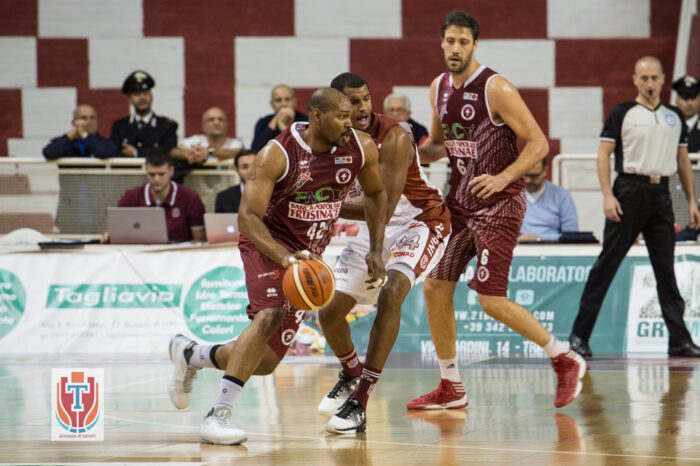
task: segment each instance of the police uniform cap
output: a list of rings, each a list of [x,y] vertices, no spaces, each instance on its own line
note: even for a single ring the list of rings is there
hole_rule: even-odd
[[[122,88],[122,92],[127,95],[138,92],[149,90],[155,86],[155,81],[148,73],[142,70],[137,70],[128,75],[123,84]]]
[[[696,97],[700,91],[700,83],[697,78],[691,75],[686,75],[673,82],[672,87],[677,93],[681,97],[685,99],[691,99]]]

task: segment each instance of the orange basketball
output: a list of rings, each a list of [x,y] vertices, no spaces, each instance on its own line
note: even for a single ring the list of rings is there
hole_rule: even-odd
[[[283,279],[283,289],[285,296],[292,306],[302,310],[310,310],[315,311],[319,309],[329,302],[335,289],[335,281],[333,273],[330,267],[322,261],[316,259],[311,258],[303,260],[298,260],[286,269]]]

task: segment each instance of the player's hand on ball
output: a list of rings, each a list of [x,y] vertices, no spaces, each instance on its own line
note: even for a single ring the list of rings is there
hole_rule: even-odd
[[[295,262],[313,257],[319,259],[321,258],[316,255],[312,255],[309,251],[303,250],[301,251],[296,251],[285,256],[282,262],[283,267],[287,268]]]
[[[365,282],[369,284],[368,289],[380,288],[386,284],[388,277],[380,254],[376,252],[369,252],[366,256],[366,261],[370,278],[370,279]]]

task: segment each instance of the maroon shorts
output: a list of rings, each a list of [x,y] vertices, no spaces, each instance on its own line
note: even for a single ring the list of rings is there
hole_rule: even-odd
[[[281,360],[286,353],[298,330],[300,324],[304,317],[306,312],[292,307],[286,299],[283,292],[282,283],[285,270],[283,266],[269,258],[249,243],[240,245],[240,252],[246,278],[246,285],[249,298],[249,304],[247,310],[249,316],[252,320],[257,312],[270,308],[284,308],[286,312],[281,326],[267,342],[270,347]]]
[[[469,261],[476,256],[477,262],[475,274],[468,285],[479,294],[494,296],[507,296],[509,270],[512,262],[513,251],[518,241],[519,232],[525,212],[525,199],[523,194],[498,201],[485,212],[478,212],[467,217],[457,212],[452,211],[452,233],[442,259],[429,275],[430,278],[447,281],[458,281],[461,274],[465,272]]]

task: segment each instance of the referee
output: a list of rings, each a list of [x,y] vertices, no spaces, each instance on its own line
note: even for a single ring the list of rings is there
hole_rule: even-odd
[[[700,223],[700,213],[696,205],[691,167],[687,149],[687,136],[683,115],[677,107],[660,103],[660,92],[664,83],[664,76],[661,62],[655,57],[647,56],[639,59],[635,65],[633,80],[638,92],[635,100],[619,104],[610,112],[602,132],[597,161],[597,169],[604,200],[604,211],[606,218],[602,250],[590,273],[581,298],[580,307],[570,337],[571,348],[587,359],[592,356],[588,342],[607,291],[622,261],[639,234],[643,234],[657,284],[657,292],[663,317],[669,332],[668,354],[672,356],[700,357],[700,348],[694,344],[683,320],[685,304],[677,285],[674,269],[674,221],[668,178],[677,171],[687,199],[691,226],[696,228]],[[610,180],[610,156],[613,152],[617,177],[612,190]]]

